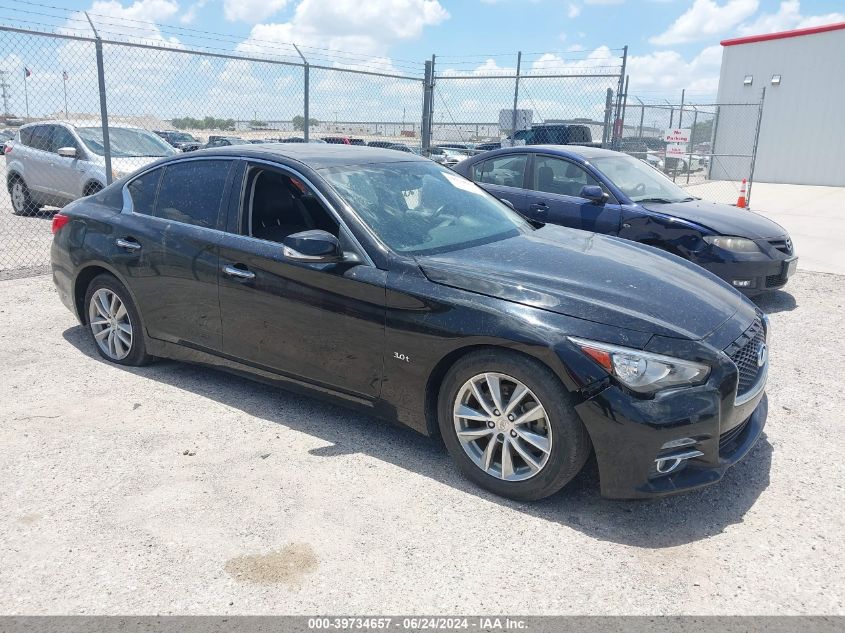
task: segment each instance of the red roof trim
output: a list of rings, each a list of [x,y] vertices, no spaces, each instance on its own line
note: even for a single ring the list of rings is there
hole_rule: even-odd
[[[845,22],[780,32],[749,36],[723,40],[719,43],[723,46],[731,46],[772,40],[789,38],[820,33],[830,31],[845,29]]]

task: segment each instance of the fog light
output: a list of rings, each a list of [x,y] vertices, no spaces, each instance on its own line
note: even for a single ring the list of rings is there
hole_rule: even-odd
[[[694,449],[665,456],[655,459],[655,467],[657,472],[661,475],[667,475],[677,470],[684,461],[703,456],[703,452]]]
[[[732,282],[733,286],[738,287],[750,287],[752,284],[752,280],[732,280]]]

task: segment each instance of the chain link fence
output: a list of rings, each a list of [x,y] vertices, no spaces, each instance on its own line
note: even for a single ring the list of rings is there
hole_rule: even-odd
[[[746,199],[750,200],[758,134],[764,102],[739,104],[647,102],[635,97],[627,101],[618,149],[648,162],[695,196],[721,203],[736,204],[741,190],[743,178],[747,180]],[[675,141],[667,140],[667,132],[679,132]]]
[[[177,148],[187,152],[201,147],[260,142],[283,142],[402,143],[410,147],[419,146],[424,76],[399,72],[385,60],[370,70],[312,64],[301,53],[299,62],[271,58],[261,46],[256,56],[189,50],[174,43],[128,42],[2,26],[0,30],[0,81],[3,107],[4,181],[9,195],[0,195],[0,276],[9,277],[44,271],[49,261],[51,218],[56,209],[69,201],[91,193],[119,177]],[[59,155],[69,148],[75,149],[75,155]],[[34,121],[42,125],[19,128]]]
[[[578,142],[601,144],[611,138],[613,121],[619,116],[620,101],[613,97],[619,94],[627,53],[626,49],[614,50],[604,48],[588,53],[563,56],[547,53],[519,53],[513,56],[503,55],[487,58],[436,58],[432,60],[433,82],[431,112],[431,146],[451,146],[472,151],[476,144],[485,149],[503,145],[532,143],[532,131],[544,126],[575,124],[587,127],[589,135]]]

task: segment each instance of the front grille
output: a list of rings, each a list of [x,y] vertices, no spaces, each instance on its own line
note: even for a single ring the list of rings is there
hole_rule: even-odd
[[[741,396],[751,390],[757,382],[759,375],[765,368],[758,365],[758,360],[761,346],[765,344],[765,331],[762,320],[758,318],[744,333],[725,350],[726,353],[737,366],[739,375],[737,395]]]
[[[768,240],[769,244],[778,250],[788,255],[792,255],[792,243],[790,238],[786,237],[787,238],[774,239]]]
[[[734,442],[743,432],[750,421],[750,417],[749,417],[737,426],[723,434],[720,435],[719,440],[719,448],[720,454],[723,454],[731,449]]]
[[[765,283],[767,288],[773,288],[782,286],[787,283],[788,279],[783,273],[779,273],[779,274],[767,276]]]

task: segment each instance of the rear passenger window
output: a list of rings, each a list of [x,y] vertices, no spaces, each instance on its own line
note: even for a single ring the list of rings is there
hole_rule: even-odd
[[[155,169],[140,176],[131,181],[127,186],[132,202],[134,212],[147,215],[153,215],[156,194],[163,170],[161,169]]]
[[[228,160],[197,160],[175,163],[163,168],[164,173],[162,177],[157,199],[155,215],[162,218],[209,228],[217,228],[218,212],[222,201],[225,184],[232,161]]]
[[[520,155],[510,155],[499,157],[485,161],[474,167],[474,178],[475,182],[522,188],[527,159],[527,154]]]
[[[27,144],[34,149],[45,151],[51,151],[52,147],[52,130],[53,126],[35,126],[31,131],[29,141]]]

